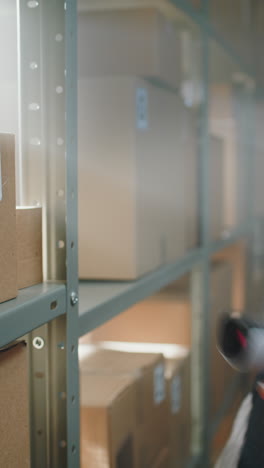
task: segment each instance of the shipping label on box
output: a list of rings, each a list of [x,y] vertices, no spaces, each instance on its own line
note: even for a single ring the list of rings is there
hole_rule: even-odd
[[[165,389],[164,364],[160,364],[154,368],[154,400],[155,404],[160,404],[165,398]]]
[[[175,414],[179,412],[181,407],[181,399],[182,387],[181,376],[177,375],[173,377],[170,388],[171,409],[172,414]]]

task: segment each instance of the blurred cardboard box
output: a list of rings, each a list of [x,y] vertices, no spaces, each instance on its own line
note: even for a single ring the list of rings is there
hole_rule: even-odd
[[[219,240],[222,236],[224,232],[225,221],[224,220],[224,171],[224,144],[222,139],[214,135],[210,135],[209,148],[209,198],[210,216],[209,220],[210,224],[210,236],[211,240]]]
[[[79,77],[97,77],[107,75],[133,75],[150,78],[166,83],[175,88],[179,87],[181,76],[181,55],[180,38],[173,23],[162,14],[154,8],[125,8],[112,10],[92,11],[80,14],[78,19],[79,43],[78,51],[79,57]],[[92,47],[86,46],[93,43]]]
[[[197,169],[196,134],[187,134],[191,127],[195,133],[191,111],[186,109],[179,96],[157,87],[139,78],[121,76],[79,80],[79,274],[80,278],[131,280],[181,257],[187,249],[197,244],[197,216],[194,221],[197,201]]]
[[[134,468],[138,467],[136,440],[136,385],[134,379],[128,376],[83,374],[82,372],[80,382],[80,387],[81,409],[80,415],[81,423],[81,464],[82,468],[100,468],[104,467],[113,468]]]
[[[84,355],[80,360],[81,375],[91,374],[116,375],[132,376],[137,379],[137,404],[136,415],[138,436],[138,455],[141,465],[139,466],[147,466],[157,455],[160,449],[166,445],[168,441],[167,414],[166,407],[167,409],[166,393],[164,371],[164,360],[162,354],[155,354],[139,352],[128,352],[117,350],[126,348],[123,346],[119,346],[112,343],[101,343],[96,347],[85,347],[89,352],[84,351]]]
[[[18,273],[18,288],[20,289],[34,285],[42,282],[42,209],[38,207],[17,207],[16,214],[17,241]]]
[[[0,227],[0,303],[13,298],[17,296],[17,253],[16,230],[16,204],[15,181],[15,139],[14,135],[8,134],[0,134],[0,220],[1,218]]]
[[[29,416],[29,409],[28,404],[29,398],[28,375],[28,358],[27,349],[24,342],[20,342],[0,349],[0,412],[1,416],[0,423],[0,439],[1,461],[1,466],[11,468],[30,468],[30,439]]]
[[[160,292],[137,304],[95,330],[86,336],[82,337],[81,342],[85,343],[103,341],[119,341],[149,343],[173,343],[189,347],[191,346],[192,338],[192,315],[190,294],[186,286],[180,287],[175,283]]]

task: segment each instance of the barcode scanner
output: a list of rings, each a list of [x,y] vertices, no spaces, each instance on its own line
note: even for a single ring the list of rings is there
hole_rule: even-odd
[[[264,325],[259,324],[245,317],[229,316],[225,315],[221,320],[219,324],[217,340],[218,340],[217,346],[220,352],[229,364],[236,369],[242,372],[246,372],[252,369],[264,369]]]

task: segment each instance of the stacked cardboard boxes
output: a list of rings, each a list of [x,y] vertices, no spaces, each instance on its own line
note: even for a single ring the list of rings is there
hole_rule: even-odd
[[[0,134],[0,217],[1,221],[0,226],[0,302],[4,302],[17,296],[17,290],[38,283],[42,281],[42,239],[41,208],[20,208],[16,210],[15,167],[15,137],[11,134]]]
[[[155,8],[99,9],[88,7],[91,11],[79,15],[79,222],[79,277],[85,279],[111,279],[132,280],[167,263],[173,262],[198,243],[198,192],[197,181],[198,177],[196,115],[184,105],[179,92],[172,92],[181,85],[181,42],[174,25]]]
[[[117,452],[116,446],[112,448],[110,441],[107,447],[101,442],[96,443],[91,434],[95,431],[94,427],[98,427],[90,413],[88,418],[88,407],[95,406],[94,399],[98,405],[101,395],[109,392],[105,389],[97,392],[92,390],[101,382],[107,384],[108,380],[116,385],[117,379],[122,379],[132,387],[134,397],[133,401],[135,418],[130,425],[130,439],[134,453],[132,466],[142,468],[183,466],[189,456],[190,450],[191,427],[190,388],[190,362],[189,355],[185,348],[176,346],[158,345],[150,345],[146,347],[141,343],[123,343],[103,342],[95,347],[81,344],[82,354],[80,358],[81,374],[81,403],[82,453],[83,467],[88,466],[88,461],[94,456],[94,468],[99,468],[98,459],[102,460],[102,452],[105,460],[109,460],[110,454]],[[129,410],[126,418],[125,407],[120,411],[120,399],[115,393],[115,400],[111,401],[111,408],[118,407],[117,413],[121,420],[131,420]],[[105,420],[100,422],[100,434],[112,430],[112,422],[107,430]],[[123,430],[123,440],[129,440],[129,430]],[[108,462],[104,466],[117,467],[116,461]],[[105,439],[111,441],[111,433]],[[165,360],[159,352],[163,353]]]
[[[173,285],[166,288],[158,294],[134,306],[117,317],[97,329],[82,339],[82,342],[117,341],[155,343],[168,343],[182,345],[192,350],[192,333],[197,333],[196,329],[192,332],[192,307],[189,293],[184,288],[180,289]],[[218,322],[223,313],[231,312],[234,298],[240,299],[233,287],[234,269],[230,263],[221,261],[212,263],[210,291],[210,334],[211,338],[210,345],[210,374],[211,396],[211,415],[214,416],[222,403],[226,388],[233,374],[232,370],[222,357],[217,348],[217,332]],[[199,344],[202,337],[194,340]],[[194,354],[199,351],[193,349]],[[195,382],[198,387],[200,382]],[[192,374],[194,370],[191,364]]]
[[[128,353],[105,349],[99,349],[86,357],[81,363],[81,376],[93,375],[120,376],[120,375],[132,377],[135,381],[136,389],[136,405],[134,409],[134,413],[136,417],[137,445],[135,458],[138,463],[134,465],[139,467],[149,466],[163,448],[167,446],[168,436],[168,428],[166,431],[166,422],[167,410],[166,393],[164,375],[164,360],[161,354],[139,353]],[[127,417],[124,413],[123,418]],[[88,446],[91,443],[87,441]],[[89,394],[89,387],[87,391]]]

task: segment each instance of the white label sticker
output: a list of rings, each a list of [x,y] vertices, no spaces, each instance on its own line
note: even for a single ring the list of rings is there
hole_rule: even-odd
[[[176,376],[172,379],[171,386],[171,410],[172,414],[175,414],[179,412],[181,405],[181,380],[180,376]]]
[[[1,163],[1,152],[0,155],[0,201],[2,201],[2,195],[3,197],[2,188],[2,178]]]
[[[148,127],[148,94],[146,89],[144,88],[137,88],[136,93],[136,106],[137,124],[137,128],[143,130],[147,129]]]
[[[160,364],[154,368],[154,400],[155,404],[160,404],[165,398],[165,387],[164,368],[164,364]]]

